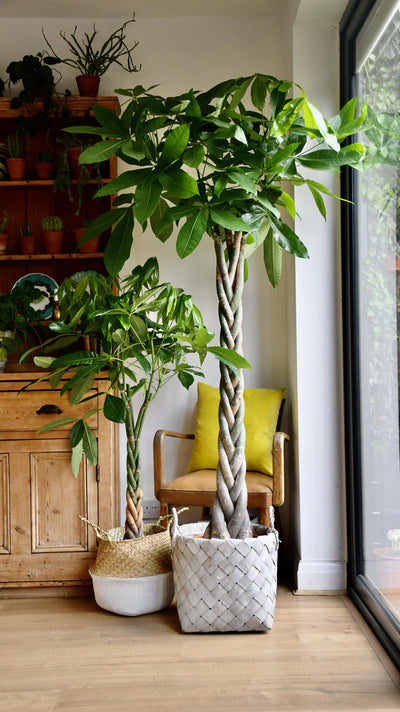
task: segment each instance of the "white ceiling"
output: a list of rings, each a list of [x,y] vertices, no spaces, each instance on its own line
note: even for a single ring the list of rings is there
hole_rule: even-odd
[[[111,0],[67,0],[0,0],[0,17],[52,18],[109,18],[113,17],[124,18],[135,12],[137,19],[145,17],[234,16],[267,16],[279,13],[290,0]]]

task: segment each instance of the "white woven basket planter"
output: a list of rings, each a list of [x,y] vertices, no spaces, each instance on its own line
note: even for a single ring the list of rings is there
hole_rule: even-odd
[[[268,630],[272,627],[276,601],[278,533],[274,527],[253,526],[254,538],[230,540],[194,538],[192,534],[186,534],[178,525],[176,511],[173,510],[173,519],[171,527],[172,545],[172,558],[177,609],[181,626],[183,632],[239,632]]]

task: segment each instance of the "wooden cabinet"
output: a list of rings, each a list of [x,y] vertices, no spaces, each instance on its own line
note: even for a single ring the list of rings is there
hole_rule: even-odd
[[[100,413],[93,415],[90,423],[98,439],[99,455],[98,464],[95,468],[84,458],[77,479],[72,473],[68,426],[40,435],[35,432],[42,425],[60,416],[45,411],[61,409],[63,417],[72,413],[67,398],[61,397],[59,390],[48,389],[42,384],[36,384],[32,391],[18,392],[36,374],[12,375],[3,374],[0,384],[0,587],[43,586],[82,584],[90,580],[88,570],[95,557],[96,541],[91,527],[78,517],[84,517],[106,529],[115,525],[118,507],[117,458],[117,440],[115,426]],[[103,378],[94,383],[95,396],[99,399],[107,384]],[[74,415],[86,411],[85,405],[73,409]]]
[[[72,475],[68,427],[38,436],[36,430],[50,419],[60,416],[40,411],[42,405],[56,405],[68,416],[70,408],[68,401],[43,383],[20,394],[20,389],[37,375],[32,364],[19,365],[16,356],[8,358],[6,372],[0,375],[0,587],[66,585],[90,581],[88,569],[94,558],[96,542],[92,529],[80,520],[80,515],[106,529],[116,526],[118,511],[117,453],[118,448],[116,427],[100,414],[93,417],[90,423],[98,439],[99,461],[97,469],[84,459],[77,479]],[[0,254],[0,292],[9,292],[15,283],[29,273],[48,276],[58,284],[66,277],[89,270],[105,273],[103,260],[104,236],[96,253],[77,253],[74,228],[111,208],[111,198],[92,199],[100,183],[110,182],[116,176],[116,162],[114,158],[101,166],[98,173],[89,180],[72,177],[70,191],[58,190],[55,167],[51,179],[38,179],[35,164],[39,148],[51,151],[59,163],[63,156],[62,127],[93,122],[93,105],[98,104],[119,112],[117,97],[72,97],[60,99],[58,109],[50,115],[43,115],[41,104],[23,110],[11,110],[9,99],[0,98],[0,143],[7,143],[7,137],[23,125],[21,136],[27,160],[27,172],[24,180],[0,180],[0,221],[4,210],[8,213],[8,245],[6,254]],[[60,254],[45,254],[42,226],[42,218],[49,215],[60,215],[64,224],[63,246]],[[22,254],[20,242],[20,225],[28,221],[36,238],[34,253]],[[105,390],[106,376],[96,381],[94,387],[98,394]],[[87,411],[87,403],[80,408],[73,408],[73,416]],[[45,320],[39,326],[47,328]]]

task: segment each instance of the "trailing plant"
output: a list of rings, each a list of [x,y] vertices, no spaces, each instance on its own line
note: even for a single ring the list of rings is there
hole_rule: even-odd
[[[356,117],[357,100],[349,101],[329,122],[308,99],[301,87],[296,87],[297,97],[293,97],[293,83],[262,74],[226,80],[204,92],[188,91],[177,97],[162,97],[140,87],[118,92],[129,99],[121,117],[102,107],[93,108],[99,126],[73,127],[66,131],[101,135],[104,140],[87,149],[81,157],[81,162],[108,160],[114,153],[129,165],[129,169],[98,191],[97,197],[125,192],[114,200],[113,209],[95,219],[85,232],[88,240],[114,225],[105,249],[104,260],[111,274],[117,274],[131,253],[134,220],[144,229],[148,224],[158,239],[164,241],[172,235],[174,224],[179,223],[176,244],[178,256],[183,259],[194,251],[205,235],[215,251],[217,268],[217,287],[222,346],[238,353],[242,352],[242,297],[246,260],[254,251],[262,252],[268,278],[275,288],[281,279],[283,250],[301,258],[308,258],[307,248],[290,225],[296,214],[294,202],[287,189],[289,185],[309,188],[321,217],[326,218],[325,196],[335,197],[325,185],[309,177],[309,170],[338,171],[342,165],[359,166],[364,158],[364,147],[359,143],[344,145],[349,136],[359,131],[365,120],[366,108]],[[250,531],[245,480],[243,409],[243,375],[221,362],[217,495],[212,512],[211,535],[221,538],[245,538]]]
[[[113,292],[112,279],[89,274],[77,284],[73,279],[65,279],[57,293],[61,320],[50,324],[50,330],[55,334],[41,348],[42,355],[34,357],[35,364],[52,372],[40,378],[35,383],[48,378],[53,388],[66,378],[60,394],[67,394],[72,405],[89,399],[94,379],[102,370],[107,369],[110,384],[101,409],[108,420],[125,425],[127,452],[127,493],[126,538],[142,537],[142,522],[143,518],[140,461],[140,438],[149,404],[155,399],[161,387],[176,377],[185,388],[189,388],[195,377],[203,375],[198,367],[191,365],[190,360],[193,355],[198,355],[201,365],[208,351],[220,358],[228,358],[233,369],[246,364],[245,360],[222,349],[208,345],[213,336],[205,327],[200,313],[189,295],[167,283],[160,283],[157,258],[149,258],[142,267],[138,265],[120,284],[121,292],[117,295]],[[70,435],[73,471],[77,476],[83,452],[94,465],[97,460],[97,443],[88,423],[88,417],[99,409],[89,409],[83,418],[62,418],[39,430],[44,432],[58,427],[62,424],[73,424]],[[82,351],[77,345],[83,339],[97,342],[98,350]],[[71,352],[55,358],[45,355],[59,349],[66,351],[75,347]]]
[[[63,222],[61,218],[57,216],[45,216],[42,221],[42,229],[50,231],[54,230],[55,231],[61,231],[63,228]]]
[[[109,68],[114,63],[129,72],[136,72],[140,69],[135,64],[131,56],[138,44],[136,41],[130,48],[126,41],[126,27],[135,21],[135,15],[115,30],[111,34],[102,44],[97,44],[98,31],[94,23],[92,33],[85,32],[81,38],[77,38],[77,25],[69,36],[61,30],[59,34],[69,49],[71,56],[62,60],[54,50],[42,29],[42,34],[51,53],[50,59],[63,63],[77,70],[82,74],[102,76]]]

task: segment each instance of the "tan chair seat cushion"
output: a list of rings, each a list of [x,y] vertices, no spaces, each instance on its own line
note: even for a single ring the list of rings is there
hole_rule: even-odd
[[[182,476],[164,485],[162,489],[176,492],[183,491],[195,492],[199,491],[212,493],[216,491],[216,470],[198,470]],[[258,472],[248,471],[246,474],[246,481],[248,493],[255,493],[260,494],[272,492],[272,487],[273,481],[272,477]]]

